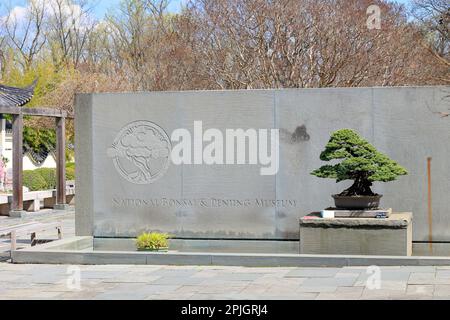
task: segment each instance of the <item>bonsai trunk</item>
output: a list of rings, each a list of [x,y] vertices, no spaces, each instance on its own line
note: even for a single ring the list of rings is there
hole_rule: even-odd
[[[353,185],[349,188],[341,193],[340,196],[375,196],[376,194],[371,190],[372,182],[368,180],[364,177],[360,177],[356,178]]]

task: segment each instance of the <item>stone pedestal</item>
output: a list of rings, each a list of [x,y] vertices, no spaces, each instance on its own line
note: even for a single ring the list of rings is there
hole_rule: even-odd
[[[69,209],[70,207],[70,205],[66,204],[55,204],[53,207],[54,210],[63,211],[65,211]]]
[[[27,216],[27,212],[23,210],[12,210],[9,212],[9,216],[13,218],[23,218]]]
[[[314,213],[305,217],[300,220],[300,254],[325,254],[348,255],[377,255],[400,256],[412,256],[412,213],[393,213],[388,219],[360,218],[339,218],[329,219],[321,218],[319,213]]]

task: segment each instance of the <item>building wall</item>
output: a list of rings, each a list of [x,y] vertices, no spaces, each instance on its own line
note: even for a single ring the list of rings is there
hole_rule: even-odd
[[[8,180],[12,180],[12,132],[5,130],[5,121],[3,118],[0,122],[0,149],[3,156],[9,160],[6,167],[7,171],[7,176]],[[23,159],[23,170],[34,170],[40,168],[56,168],[56,160],[53,154],[50,154],[42,164],[37,165],[28,154],[24,154]]]
[[[34,170],[38,168],[56,168],[56,161],[53,155],[51,153],[42,164],[38,165],[35,164],[29,155],[25,154],[23,158],[23,170]]]

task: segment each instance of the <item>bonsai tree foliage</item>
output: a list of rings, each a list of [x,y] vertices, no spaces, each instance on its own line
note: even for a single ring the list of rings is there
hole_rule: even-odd
[[[381,153],[372,145],[353,130],[349,129],[343,129],[337,131],[332,134],[330,139],[320,157],[321,161],[329,161],[337,159],[342,160],[340,163],[333,165],[326,165],[312,172],[311,174],[321,178],[330,178],[335,179],[339,182],[346,180],[353,180],[354,184],[348,189],[341,193],[340,196],[372,196],[377,195],[372,192],[371,187],[374,181],[386,182],[393,181],[399,176],[408,174],[406,170],[387,156]]]

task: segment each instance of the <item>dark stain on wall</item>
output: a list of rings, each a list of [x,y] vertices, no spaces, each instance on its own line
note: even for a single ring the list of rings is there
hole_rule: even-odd
[[[283,140],[292,144],[294,144],[308,141],[310,140],[310,136],[307,131],[306,125],[302,125],[297,127],[293,133],[285,129],[280,129],[280,134],[281,140]]]

